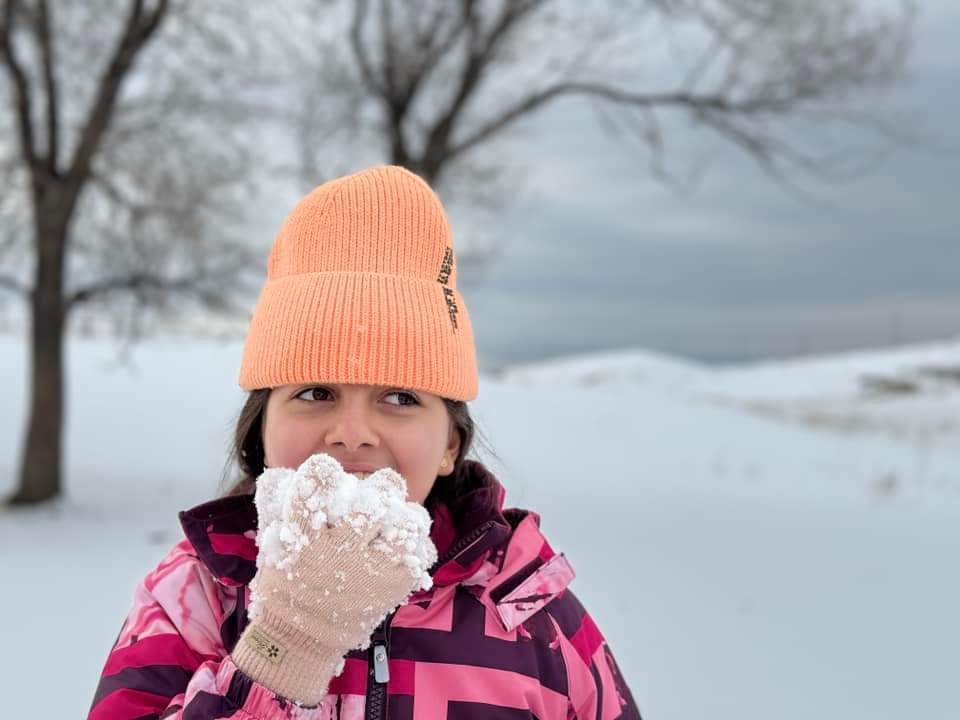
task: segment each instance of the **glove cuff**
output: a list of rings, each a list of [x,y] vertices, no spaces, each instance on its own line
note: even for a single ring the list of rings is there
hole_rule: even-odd
[[[331,679],[343,656],[343,652],[321,644],[264,607],[260,616],[246,627],[231,655],[236,666],[250,678],[277,694],[304,706],[316,706],[326,694]]]

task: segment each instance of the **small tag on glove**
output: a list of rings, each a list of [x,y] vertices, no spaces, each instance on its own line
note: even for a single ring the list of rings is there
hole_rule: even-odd
[[[243,634],[244,641],[250,646],[252,650],[262,657],[275,664],[279,664],[282,660],[286,653],[286,648],[281,645],[260,629],[256,627],[251,627],[248,631]]]

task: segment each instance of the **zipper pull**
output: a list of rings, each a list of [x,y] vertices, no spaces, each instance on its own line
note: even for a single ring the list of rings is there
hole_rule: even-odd
[[[386,645],[382,644],[376,644],[373,649],[374,671],[375,681],[380,684],[386,684],[389,680],[389,669]]]

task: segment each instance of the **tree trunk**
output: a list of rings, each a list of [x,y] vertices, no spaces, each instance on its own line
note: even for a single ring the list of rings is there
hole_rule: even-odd
[[[37,235],[37,258],[36,281],[31,301],[31,398],[29,419],[21,460],[19,490],[8,500],[11,505],[33,504],[49,500],[60,494],[64,396],[63,348],[66,311],[63,300],[63,273],[66,224],[50,217],[61,213],[46,213],[41,205],[35,226]]]

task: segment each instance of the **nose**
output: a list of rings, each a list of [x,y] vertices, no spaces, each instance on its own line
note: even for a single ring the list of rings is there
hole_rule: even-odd
[[[349,452],[354,452],[363,447],[377,447],[379,443],[379,436],[372,424],[365,404],[359,397],[353,401],[345,398],[338,402],[330,415],[330,424],[324,434],[324,442],[329,447],[338,446]]]

